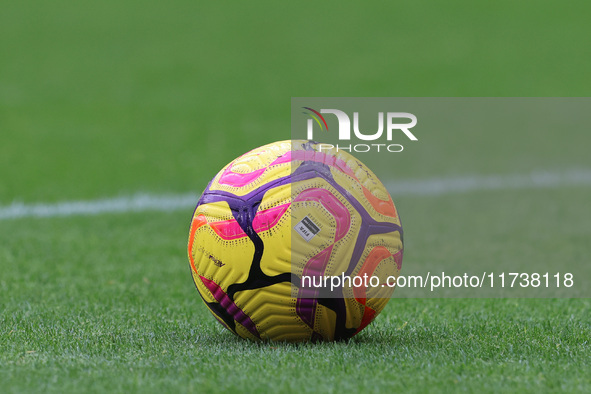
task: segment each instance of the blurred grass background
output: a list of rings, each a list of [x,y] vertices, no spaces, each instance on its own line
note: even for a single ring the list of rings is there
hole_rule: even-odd
[[[536,1],[479,3],[465,1],[384,3],[322,2],[279,3],[266,1],[246,4],[179,1],[24,1],[0,4],[0,204],[90,199],[143,192],[200,192],[211,177],[232,158],[256,146],[290,137],[290,97],[316,96],[587,96],[590,89],[589,2]],[[185,252],[190,212],[136,213],[90,217],[0,220],[0,382],[8,392],[123,392],[347,390],[466,391],[589,391],[589,300],[392,300],[378,320],[349,344],[261,346],[231,338],[206,311],[190,281]],[[588,188],[550,191],[530,205],[533,193],[470,195],[437,199],[405,197],[397,201],[408,237],[406,264],[441,261],[469,263],[486,254],[510,252],[514,258],[528,260],[543,256],[585,262],[590,228],[574,206],[586,207]],[[446,175],[461,168],[452,158],[464,162],[490,155],[488,140],[475,140],[462,157],[458,149],[405,169],[404,178]],[[584,165],[584,142],[575,151],[553,156],[553,166]],[[545,140],[524,155],[530,166],[550,148]],[[480,161],[470,170],[478,173],[499,170]],[[519,163],[519,150],[510,149],[512,161]],[[537,233],[530,229],[552,224]]]
[[[231,158],[262,143],[289,138],[289,99],[294,96],[576,96],[588,95],[591,54],[587,49],[590,3],[581,1],[560,5],[552,1],[499,2],[477,5],[467,1],[386,3],[365,4],[329,2],[222,4],[182,1],[161,2],[145,1],[63,2],[24,1],[3,3],[0,14],[0,203],[14,200],[35,201],[87,198],[139,191],[183,191],[201,189],[204,182]]]

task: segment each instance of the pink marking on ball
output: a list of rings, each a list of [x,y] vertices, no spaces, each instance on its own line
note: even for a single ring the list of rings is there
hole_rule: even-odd
[[[234,301],[226,294],[218,284],[213,281],[202,276],[200,276],[201,281],[208,289],[219,304],[231,315],[234,320],[242,325],[250,332],[258,338],[260,338],[260,334],[259,334],[255,324],[248,315],[238,307]]]

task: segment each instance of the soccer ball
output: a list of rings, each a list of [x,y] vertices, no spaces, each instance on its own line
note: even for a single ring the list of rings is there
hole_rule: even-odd
[[[312,141],[294,140],[273,143],[254,149],[231,162],[213,178],[198,201],[192,220],[188,245],[188,255],[193,279],[198,291],[209,310],[226,328],[241,337],[257,340],[298,341],[338,340],[350,338],[369,324],[385,306],[394,290],[393,286],[384,284],[388,277],[397,278],[401,268],[403,249],[402,228],[395,206],[385,187],[367,167],[348,153]],[[369,276],[377,277],[372,286],[345,279]],[[335,276],[344,279],[334,288],[328,289]]]

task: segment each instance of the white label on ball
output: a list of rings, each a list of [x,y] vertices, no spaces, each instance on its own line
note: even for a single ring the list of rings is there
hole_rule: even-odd
[[[321,230],[308,216],[306,216],[293,228],[308,242]]]

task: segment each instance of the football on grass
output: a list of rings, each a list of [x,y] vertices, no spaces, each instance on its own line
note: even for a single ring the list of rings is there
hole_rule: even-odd
[[[188,247],[189,262],[194,282],[206,306],[221,324],[238,336],[255,340],[302,341],[335,340],[350,338],[367,326],[383,309],[395,289],[386,280],[398,277],[402,262],[403,244],[401,224],[394,204],[386,188],[365,165],[348,153],[313,141],[294,140],[273,143],[255,149],[233,160],[212,179],[199,199],[191,223]],[[367,277],[374,279],[369,286]]]

